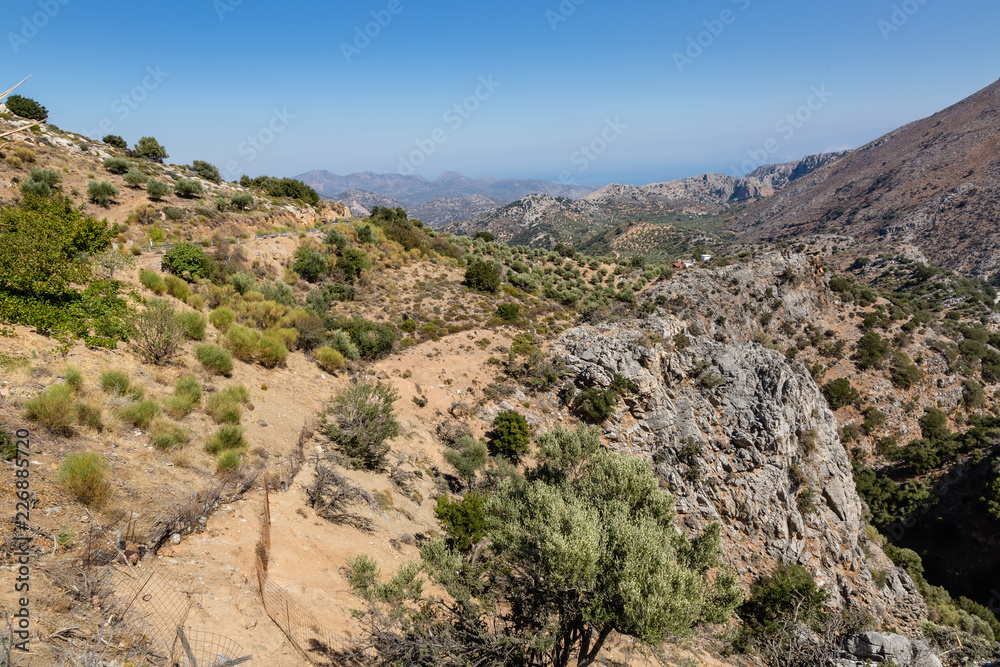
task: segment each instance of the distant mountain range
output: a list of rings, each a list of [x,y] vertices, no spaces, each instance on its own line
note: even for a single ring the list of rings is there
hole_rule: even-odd
[[[801,178],[774,196],[738,212],[731,227],[744,240],[776,240],[820,232],[838,234],[887,245],[915,244],[936,264],[971,276],[992,277],[1000,270],[1000,82],[995,83],[962,101],[930,117],[902,127]]]
[[[755,202],[769,196],[841,157],[844,152],[809,156],[796,162],[762,167],[742,178],[721,174],[713,174],[642,186],[612,184],[576,199],[533,193],[493,211],[445,225],[447,231],[466,234],[487,231],[502,240],[515,244],[546,246],[559,242],[579,243],[611,227],[634,221],[674,223],[681,217],[716,216],[733,207]]]
[[[578,198],[595,191],[598,187],[559,183],[533,179],[496,179],[489,177],[471,179],[456,172],[446,172],[433,181],[415,175],[358,173],[342,176],[323,170],[314,170],[295,177],[314,188],[324,198],[338,200],[350,205],[349,198],[358,204],[357,214],[364,215],[375,205],[392,205],[405,207],[410,215],[434,226],[469,218],[532,193],[543,193],[555,196]]]

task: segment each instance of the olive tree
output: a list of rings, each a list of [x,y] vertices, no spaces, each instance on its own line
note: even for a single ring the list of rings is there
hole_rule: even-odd
[[[658,646],[669,636],[689,633],[696,624],[724,622],[743,599],[735,575],[719,562],[719,523],[691,539],[674,529],[674,500],[660,485],[643,459],[601,450],[596,432],[582,427],[574,432],[561,429],[539,436],[538,462],[522,480],[514,476],[498,479],[483,497],[483,541],[468,553],[452,548],[439,538],[422,546],[420,563],[403,567],[383,584],[373,560],[363,555],[351,561],[349,580],[354,590],[367,601],[365,615],[367,635],[355,649],[377,655],[377,665],[419,665],[516,664],[534,666],[588,666],[595,662],[612,632],[633,637],[648,646]]]

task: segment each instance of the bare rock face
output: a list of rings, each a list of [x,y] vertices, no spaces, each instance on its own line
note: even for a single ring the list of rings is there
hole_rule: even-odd
[[[683,349],[675,348],[674,336],[682,331],[682,322],[671,318],[652,317],[626,329],[610,324],[578,327],[564,333],[554,348],[576,375],[577,386],[607,388],[618,374],[633,383],[635,391],[602,427],[611,448],[651,459],[664,486],[676,496],[678,517],[689,529],[700,530],[716,520],[723,524],[724,556],[747,585],[771,571],[781,561],[802,564],[840,607],[850,600],[887,625],[912,630],[927,608],[908,576],[889,561],[878,546],[864,537],[861,500],[857,495],[847,454],[839,439],[836,421],[806,368],[754,343],[724,345],[702,336]]]
[[[847,638],[845,644],[845,656],[833,661],[835,667],[852,667],[872,661],[879,663],[893,664],[899,667],[941,667],[942,663],[924,641],[912,640],[897,634],[886,634],[874,632],[867,632]]]

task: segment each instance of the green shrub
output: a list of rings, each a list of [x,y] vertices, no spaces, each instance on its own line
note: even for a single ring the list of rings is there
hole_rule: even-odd
[[[3,101],[10,112],[20,117],[32,120],[37,120],[41,121],[46,120],[48,116],[48,112],[46,108],[33,99],[16,94],[11,94]]]
[[[241,465],[243,456],[240,450],[227,450],[218,455],[216,459],[216,464],[218,472],[227,472],[238,469]]]
[[[287,347],[278,339],[270,335],[264,335],[259,340],[255,354],[255,360],[266,368],[274,368],[285,363],[288,353]]]
[[[117,411],[118,415],[126,421],[139,428],[147,428],[160,413],[160,407],[154,400],[145,400],[133,404],[121,407]]]
[[[360,243],[373,244],[378,241],[378,237],[372,226],[365,224],[357,226],[356,230]]]
[[[738,609],[738,614],[744,622],[736,644],[742,651],[751,651],[761,642],[776,642],[787,648],[797,632],[797,624],[802,623],[809,626],[826,617],[825,605],[829,599],[829,593],[816,586],[815,581],[803,567],[797,564],[783,563],[771,575],[761,578],[751,589],[751,595]],[[790,621],[794,625],[788,630],[785,624]]]
[[[142,137],[137,143],[135,147],[135,154],[139,157],[149,159],[156,162],[160,162],[169,157],[164,147],[153,137]]]
[[[82,388],[84,380],[82,371],[78,368],[69,364],[64,371],[65,380],[66,384],[72,389],[74,393],[78,393]]]
[[[175,298],[183,302],[187,301],[191,294],[191,290],[189,286],[184,280],[172,275],[168,275],[163,279],[168,293]]]
[[[195,346],[195,355],[199,362],[208,370],[216,374],[228,376],[232,372],[233,366],[232,358],[229,352],[219,346],[212,344],[203,344]]]
[[[261,334],[255,330],[253,330],[241,325],[232,325],[228,330],[223,340],[225,347],[239,360],[249,363],[253,362],[261,339]]]
[[[828,402],[831,409],[836,410],[846,406],[858,403],[861,399],[861,395],[851,384],[848,378],[840,378],[835,380],[828,382],[822,387],[822,391]]]
[[[188,198],[194,198],[199,197],[204,194],[204,189],[200,182],[192,179],[187,179],[181,178],[174,182],[174,191],[177,196]]]
[[[239,400],[230,394],[223,392],[210,395],[205,402],[206,411],[213,419],[217,424],[239,424],[242,417],[242,408]]]
[[[30,181],[39,183],[43,183],[51,188],[56,187],[62,180],[62,176],[60,172],[52,169],[44,169],[35,167],[30,170]]]
[[[80,402],[75,405],[76,411],[76,419],[79,424],[93,429],[99,432],[103,431],[104,426],[102,410],[100,406],[94,403],[88,402]]]
[[[345,362],[343,354],[327,345],[314,350],[314,357],[320,368],[331,374],[342,368]]]
[[[471,489],[474,483],[477,471],[485,466],[488,456],[488,450],[487,446],[470,435],[466,434],[459,438],[454,448],[447,449],[444,453],[445,460],[451,465]]]
[[[903,352],[896,352],[892,357],[892,363],[890,375],[891,382],[897,387],[904,389],[908,389],[914,386],[922,379],[923,375],[919,367],[912,363],[908,355]]]
[[[47,183],[33,180],[29,180],[22,183],[20,188],[23,195],[32,195],[42,197],[48,197],[52,192],[52,188]]]
[[[190,441],[190,434],[187,430],[180,426],[166,421],[159,418],[152,426],[150,433],[150,437],[154,445],[158,448],[164,450],[170,450],[183,445]]]
[[[613,413],[619,397],[617,392],[611,389],[600,390],[594,387],[588,387],[574,397],[573,409],[577,411],[583,419],[591,423],[598,424],[603,422]]]
[[[240,210],[248,210],[254,206],[254,200],[253,196],[247,193],[234,193],[231,198],[231,203],[234,208]]]
[[[202,248],[191,243],[183,242],[168,250],[162,260],[161,269],[187,279],[209,277],[211,261]]]
[[[183,333],[173,305],[165,299],[150,299],[145,309],[135,314],[130,324],[131,344],[141,358],[148,363],[159,365],[170,363],[182,341]]]
[[[354,283],[360,276],[362,272],[371,268],[371,263],[365,253],[357,249],[349,248],[343,251],[343,255],[336,261],[336,266],[343,274],[344,279],[349,283]]]
[[[111,486],[107,479],[107,462],[102,456],[93,452],[72,453],[65,458],[60,466],[57,478],[58,483],[62,486],[80,502],[89,506],[97,506],[106,500],[111,491]]]
[[[293,270],[309,282],[313,283],[317,282],[329,272],[329,265],[325,256],[312,248],[308,246],[301,246],[293,253]]]
[[[500,277],[499,270],[493,265],[481,260],[474,260],[467,268],[465,273],[464,282],[468,287],[480,291],[490,293],[498,292],[500,284]]]
[[[0,460],[7,461],[16,459],[18,455],[18,451],[16,441],[1,424],[0,426]]]
[[[104,168],[110,173],[118,175],[123,175],[129,172],[132,167],[131,161],[125,158],[117,157],[111,157],[104,159],[103,164]]]
[[[330,347],[340,352],[347,360],[356,361],[360,359],[360,352],[357,346],[353,342],[350,337],[345,331],[339,329],[332,332],[330,336]]]
[[[130,379],[128,375],[125,371],[114,369],[109,369],[101,373],[100,378],[101,387],[106,392],[113,395],[135,399],[141,398],[143,394],[141,388],[133,387]]]
[[[139,279],[141,284],[158,295],[164,294],[166,290],[166,283],[160,275],[147,269],[139,269]]]
[[[217,454],[221,452],[240,450],[245,449],[247,444],[244,435],[244,431],[241,427],[231,424],[221,424],[218,429],[205,443],[205,451],[211,454]]]
[[[126,173],[123,178],[127,185],[133,188],[140,188],[147,184],[150,178],[142,172],[134,169]]]
[[[88,186],[87,193],[89,200],[94,203],[102,206],[106,206],[112,202],[114,197],[118,195],[118,188],[106,181],[92,181]]]
[[[238,294],[243,295],[252,290],[256,290],[257,286],[257,281],[254,275],[244,271],[233,273],[229,278],[230,283]]]
[[[350,337],[361,357],[368,359],[375,359],[390,352],[397,339],[397,334],[394,328],[389,325],[372,322],[357,316],[351,320],[339,323]],[[334,340],[330,345],[343,353],[347,358],[351,358],[348,352],[340,349]]]
[[[495,452],[512,460],[518,460],[523,454],[528,453],[531,435],[530,429],[524,417],[515,411],[511,410],[506,410],[499,413],[494,420],[493,425],[494,433],[489,444]]]
[[[501,319],[507,322],[515,322],[520,316],[520,306],[515,303],[506,303],[500,305],[497,309],[497,316]]]
[[[205,161],[198,160],[194,160],[192,166],[192,170],[201,177],[212,182],[219,183],[222,179],[219,170],[212,164]]]
[[[348,238],[335,229],[330,229],[324,237],[323,244],[328,245],[335,246],[339,251],[343,251],[349,244]]]
[[[207,318],[203,314],[196,311],[186,311],[178,314],[177,319],[186,338],[193,340],[201,341],[205,339],[207,322]]]
[[[212,311],[209,315],[209,320],[214,327],[222,333],[226,333],[235,320],[235,312],[231,309],[227,307],[221,307]]]
[[[460,501],[453,501],[446,495],[440,496],[434,509],[435,515],[440,522],[453,548],[462,552],[468,552],[482,539],[485,527],[484,507],[486,499],[479,493],[474,491],[469,493]]]
[[[296,303],[295,294],[293,288],[285,282],[277,281],[268,281],[258,286],[258,290],[264,297],[265,301],[272,301],[288,307],[294,307]]]
[[[68,436],[72,435],[73,431],[72,426],[75,422],[76,411],[72,396],[72,391],[69,385],[60,383],[49,387],[35,397],[25,403],[25,415],[28,419],[39,423],[54,434]]]
[[[124,150],[128,148],[128,144],[121,136],[109,134],[102,138],[102,142],[108,145],[119,149]]]
[[[152,201],[160,201],[170,195],[172,191],[170,184],[151,178],[146,183],[146,190],[149,197]]]
[[[346,455],[356,467],[372,470],[381,470],[390,449],[387,440],[399,435],[399,425],[395,418],[393,404],[398,398],[398,394],[392,386],[379,383],[360,382],[351,384],[336,397],[325,415],[324,431],[338,449]]]
[[[855,357],[856,364],[860,370],[864,370],[880,367],[890,352],[890,348],[875,331],[868,331],[859,341],[857,345]]]

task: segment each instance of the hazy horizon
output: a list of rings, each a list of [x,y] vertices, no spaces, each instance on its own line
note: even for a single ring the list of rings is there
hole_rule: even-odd
[[[151,134],[167,147],[172,162],[210,161],[232,179],[243,173],[291,176],[318,168],[341,174],[367,171],[417,173],[431,180],[449,170],[472,177],[529,178],[597,185],[614,182],[640,185],[712,172],[739,175],[760,164],[784,162],[817,152],[862,145],[893,129],[945,108],[995,81],[998,47],[991,32],[1000,17],[1000,6],[971,3],[847,1],[825,7],[783,1],[721,0],[711,5],[640,2],[612,5],[582,0],[514,1],[500,5],[453,3],[411,5],[408,0],[378,0],[344,6],[297,3],[266,7],[237,0],[180,0],[165,6],[108,1],[98,10],[70,0],[12,0],[3,10],[7,54],[2,66],[8,86],[33,73],[19,92],[45,104],[57,126],[98,138],[111,132],[131,142]]]

